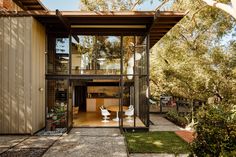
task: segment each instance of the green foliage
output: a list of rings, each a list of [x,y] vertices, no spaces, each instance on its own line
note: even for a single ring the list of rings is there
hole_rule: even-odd
[[[188,122],[187,118],[181,115],[176,111],[168,111],[166,114],[166,118],[177,125],[182,126],[180,127],[185,127],[187,126],[189,122]]]
[[[198,122],[195,127],[197,138],[193,141],[192,145],[192,149],[193,153],[199,157],[212,156],[227,156],[227,157],[236,155],[236,111],[233,107],[233,105],[227,104],[218,104],[216,105],[208,105],[201,108],[198,113],[196,118]]]
[[[104,0],[81,0],[80,9],[83,11],[124,11],[131,10],[132,8],[136,3],[139,4],[143,3],[146,0],[110,0],[112,1]]]
[[[178,0],[173,3],[173,9],[176,10],[185,11],[189,9],[188,15],[181,21],[166,35],[157,43],[152,50],[151,57],[150,77],[151,93],[153,97],[157,97],[162,94],[169,94],[187,98],[192,100],[195,99],[203,101],[207,101],[209,97],[216,96],[223,100],[231,103],[236,102],[236,60],[235,47],[236,43],[235,38],[232,37],[235,31],[235,20],[229,15],[218,9],[207,6],[202,1],[184,0]],[[229,42],[224,42],[230,38]]]

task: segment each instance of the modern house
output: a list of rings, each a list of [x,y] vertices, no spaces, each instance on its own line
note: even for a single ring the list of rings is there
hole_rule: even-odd
[[[73,127],[118,127],[122,129],[148,129],[149,125],[149,50],[178,22],[183,18],[184,13],[180,13],[168,11],[161,11],[95,12],[67,11],[49,11],[37,0],[4,0],[0,2],[0,12],[0,134],[33,134],[42,129],[51,130],[58,128],[65,128],[69,131]],[[110,114],[110,120],[104,122],[100,109],[102,106],[108,110]],[[127,118],[126,112],[129,106],[133,106],[134,110],[133,114]]]

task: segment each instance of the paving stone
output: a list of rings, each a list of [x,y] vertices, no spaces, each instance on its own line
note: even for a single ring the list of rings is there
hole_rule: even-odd
[[[121,136],[120,130],[116,128],[73,128],[70,132],[70,134],[80,135],[85,136]]]
[[[27,138],[29,137],[27,136],[19,136],[5,135],[6,136],[2,135],[0,137],[0,154],[4,152],[14,146],[18,144]]]
[[[59,138],[59,136],[32,136],[22,142],[16,146],[17,149],[28,148],[48,148],[51,144],[52,146],[53,142]]]
[[[73,128],[69,134],[64,136],[59,140],[45,153],[43,157],[52,157],[50,156],[63,157],[65,156],[70,157],[77,157],[75,156],[84,157],[127,157],[126,147],[125,145],[124,138],[120,133],[119,129],[101,128]]]
[[[150,114],[150,119],[154,124],[155,125],[150,125],[149,130],[152,131],[175,131],[184,130],[184,128],[182,128],[176,125],[165,118],[162,115],[158,114]]]
[[[130,154],[130,157],[188,157],[188,154],[181,154],[177,155],[171,154],[161,153],[163,154],[149,153],[143,154],[137,153],[133,153],[135,154]]]
[[[0,153],[0,157],[41,157],[46,150],[47,149],[42,149],[36,148],[38,149],[11,149],[1,154]]]

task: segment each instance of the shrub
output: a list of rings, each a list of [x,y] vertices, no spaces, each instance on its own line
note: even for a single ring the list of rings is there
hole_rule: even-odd
[[[179,115],[177,111],[168,111],[166,114],[166,118],[177,125],[182,126],[180,127],[184,127],[188,124],[188,120],[183,116],[180,115],[180,113]]]
[[[233,110],[232,105],[229,105],[220,104],[216,105],[208,105],[201,108],[198,112],[196,117],[197,119],[197,123],[195,126],[195,130],[197,134],[197,137],[193,142],[191,146],[192,151],[192,153],[199,157],[212,156],[220,157],[218,156],[236,156],[236,119],[235,110]]]

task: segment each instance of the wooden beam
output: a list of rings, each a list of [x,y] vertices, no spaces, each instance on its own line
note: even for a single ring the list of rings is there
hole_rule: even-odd
[[[68,20],[62,16],[61,12],[57,9],[56,12],[56,14],[59,19],[64,26],[67,30],[68,31],[70,31],[70,24]]]
[[[28,9],[18,0],[13,0],[14,4],[15,3],[21,8],[26,11]]]
[[[155,37],[149,37],[152,39],[159,39],[163,37],[164,36],[159,36]]]
[[[163,36],[167,33],[157,33],[159,34],[153,33],[154,34],[150,33],[150,36],[153,37],[159,36]]]
[[[163,29],[158,29],[154,28],[156,29],[151,29],[151,32],[161,32],[165,33],[169,31],[171,29],[165,29],[161,28]]]
[[[101,28],[95,29],[83,28],[77,29],[76,28],[72,29],[73,32],[84,33],[82,32],[89,33],[96,33],[103,32],[101,33],[108,32],[106,33],[113,32],[119,32],[123,33],[121,32],[140,33],[145,34],[146,32],[145,30],[147,29],[128,29],[116,28],[108,29],[110,28],[105,29]]]
[[[171,29],[175,24],[163,24],[159,23],[155,25],[154,24],[153,28],[167,28]]]

